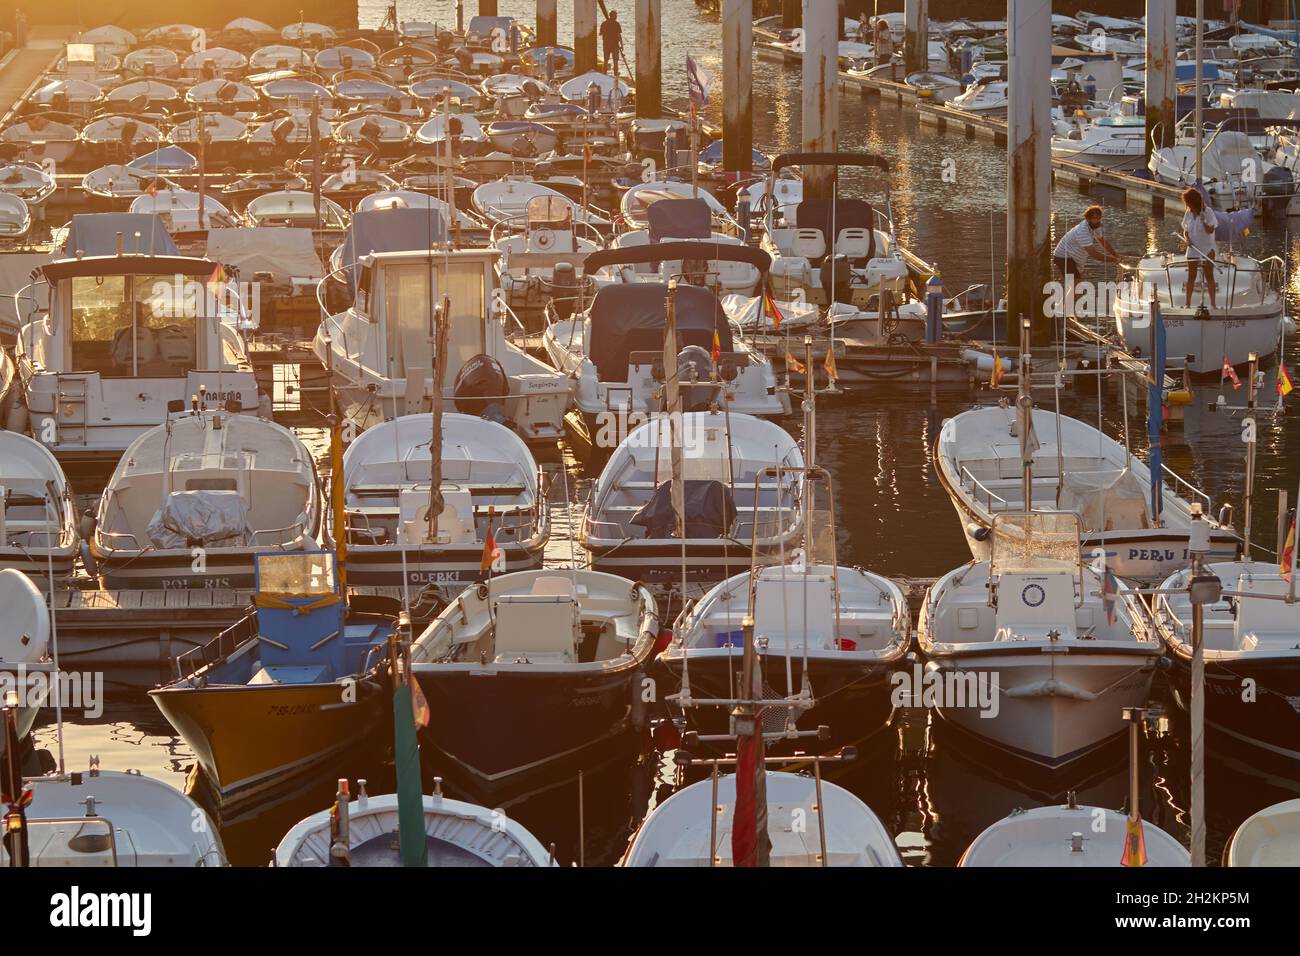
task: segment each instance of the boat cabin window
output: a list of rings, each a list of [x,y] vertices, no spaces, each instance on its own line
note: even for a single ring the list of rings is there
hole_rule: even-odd
[[[261,554],[256,556],[257,568],[257,588],[259,592],[271,594],[320,595],[336,593],[335,558],[333,552],[287,552],[276,554]]]
[[[70,362],[74,371],[97,372],[104,377],[182,378],[197,365],[194,308],[186,306],[185,298],[194,294],[193,287],[177,295],[174,276],[86,276],[71,279],[71,309]]]
[[[383,295],[390,378],[405,378],[407,369],[423,369],[426,374],[433,375],[432,336],[433,311],[444,292],[451,302],[451,321],[448,335],[449,355],[446,372],[450,379],[468,359],[486,350],[486,266],[483,260],[453,260],[434,263],[433,268],[424,262],[387,265],[383,268]],[[430,293],[431,271],[433,288]]]

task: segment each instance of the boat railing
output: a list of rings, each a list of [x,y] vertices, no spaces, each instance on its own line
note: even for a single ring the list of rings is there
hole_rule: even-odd
[[[494,223],[489,235],[489,244],[495,246],[496,242],[511,235],[525,234],[530,223],[526,210],[498,220]],[[580,232],[586,233],[585,237],[596,243],[599,248],[605,248],[605,237],[587,220],[578,218],[575,214],[567,226],[577,238]],[[576,212],[577,204],[569,200],[570,204],[574,207]],[[574,255],[585,255],[575,249]]]
[[[1161,466],[1163,475],[1173,479],[1175,488],[1184,488],[1194,496],[1204,502],[1206,513],[1210,511],[1212,503],[1211,497],[1203,491],[1197,488],[1170,468],[1166,463],[1162,462]]]
[[[1009,505],[1008,501],[995,493],[974,475],[967,466],[962,465],[960,471],[961,484],[964,485],[969,481],[972,493],[983,492],[986,499],[985,507],[990,511],[994,510],[993,504],[995,500],[1005,506]]]
[[[264,535],[280,535],[279,539],[269,543],[283,547],[294,542],[306,534],[306,525],[304,517],[299,519],[286,527],[250,530],[249,539],[249,544],[260,544],[260,537]]]
[[[251,611],[242,618],[219,633],[211,640],[178,654],[174,660],[177,679],[199,676],[206,668],[228,658],[237,649],[250,641],[258,639],[257,611]]]
[[[1257,276],[1264,287],[1279,291],[1282,286],[1286,272],[1286,264],[1276,255],[1263,260],[1249,260],[1254,266],[1244,266],[1238,257],[1230,255],[1213,262],[1226,266],[1229,280],[1224,299],[1226,309],[1231,310],[1237,291],[1248,291],[1250,282],[1239,282],[1239,277]],[[1175,307],[1174,294],[1177,288],[1171,270],[1180,267],[1187,271],[1191,263],[1199,263],[1206,260],[1184,256],[1164,256],[1160,268],[1164,272],[1166,283],[1164,291],[1167,301],[1161,300],[1161,289],[1156,282],[1147,281],[1141,284],[1149,285],[1151,295],[1171,307]],[[1146,292],[1139,292],[1138,296],[1145,300]],[[1185,302],[1182,307],[1190,307],[1190,303]]]
[[[115,867],[119,866],[116,838],[116,829],[111,820],[96,813],[92,816],[89,810],[86,815],[77,817],[33,818],[29,817],[25,823],[30,830],[40,827],[65,827],[74,828],[74,837],[85,837],[84,830],[87,826],[96,826],[103,827],[105,831],[104,836],[106,843],[104,847],[111,855],[111,866]],[[37,861],[43,851],[38,851]],[[69,841],[68,850],[73,849]]]

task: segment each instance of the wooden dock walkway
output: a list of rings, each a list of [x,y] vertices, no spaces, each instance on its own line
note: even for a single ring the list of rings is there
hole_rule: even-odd
[[[66,43],[75,33],[75,28],[70,26],[37,26],[30,33],[27,46],[10,52],[0,59],[0,126],[6,125],[17,110],[22,106],[41,80],[44,73],[51,68],[63,51]]]

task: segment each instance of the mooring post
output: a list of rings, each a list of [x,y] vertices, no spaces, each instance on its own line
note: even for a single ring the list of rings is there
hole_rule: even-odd
[[[1175,103],[1176,5],[1174,0],[1146,0],[1146,64],[1145,87],[1146,131],[1146,151],[1148,160],[1152,149],[1173,145],[1175,140]]]
[[[802,0],[781,0],[782,20],[781,25],[783,29],[793,29],[802,26]]]
[[[926,340],[927,344],[937,344],[942,336],[942,329],[944,305],[942,280],[939,275],[935,274],[926,282],[926,303],[927,307]]]
[[[478,0],[478,12],[480,16],[498,16],[498,0]]]
[[[1052,15],[1050,5],[1037,0],[1008,0],[1008,45],[1009,97],[1007,148],[1008,154],[1007,315],[1026,315],[1032,344],[1050,343],[1054,324],[1043,308],[1050,275],[1049,247],[1051,98]],[[1009,325],[1009,332],[1020,335],[1020,323]]]
[[[636,115],[642,118],[657,118],[662,115],[661,94],[662,65],[661,60],[661,0],[636,0],[635,16],[636,90]]]
[[[537,0],[536,7],[536,32],[538,46],[556,46],[558,42],[557,21],[557,0]]]
[[[573,28],[574,34],[573,46],[575,57],[575,75],[581,75],[598,69],[597,60],[597,17],[595,0],[574,0]]]
[[[730,172],[749,172],[752,168],[752,42],[753,0],[723,0],[722,11],[723,48],[723,170]]]
[[[904,55],[905,72],[910,73],[926,70],[928,64],[928,42],[929,32],[927,0],[905,0],[904,21],[905,26]]]
[[[838,39],[840,27],[838,4],[821,0],[803,0],[802,111],[802,151],[807,152],[833,152],[838,150],[838,106],[839,94],[838,59]],[[812,166],[804,171],[804,195],[814,198],[826,198],[831,195],[835,172],[832,166]]]

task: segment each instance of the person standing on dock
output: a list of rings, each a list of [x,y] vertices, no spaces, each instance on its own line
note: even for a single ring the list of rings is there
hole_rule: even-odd
[[[604,71],[608,73],[615,73],[617,69],[617,59],[622,49],[622,30],[617,11],[608,11],[607,17],[601,25],[599,31],[602,42],[604,57]]]
[[[1186,210],[1182,222],[1183,235],[1186,243],[1187,277],[1185,292],[1185,302],[1190,307],[1198,271],[1204,273],[1210,305],[1214,304],[1216,292],[1214,265],[1217,251],[1216,232],[1218,221],[1214,211],[1206,204],[1200,191],[1190,186],[1180,195]]]

